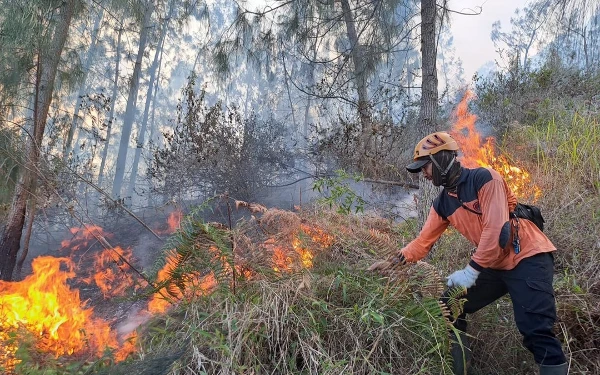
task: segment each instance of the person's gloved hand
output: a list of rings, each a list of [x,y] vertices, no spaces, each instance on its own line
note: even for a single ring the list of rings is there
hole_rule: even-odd
[[[391,256],[385,260],[379,261],[371,265],[367,270],[370,271],[382,271],[406,264],[406,260],[404,256],[401,251]]]
[[[471,267],[472,266],[467,265],[464,269],[456,271],[447,277],[448,282],[447,283],[448,287],[458,287],[463,286],[461,287],[469,288],[475,285],[476,280],[480,273],[480,272]]]

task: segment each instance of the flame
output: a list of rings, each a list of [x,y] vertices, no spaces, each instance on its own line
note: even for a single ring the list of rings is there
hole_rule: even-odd
[[[147,285],[136,284],[129,266],[127,262],[131,263],[132,259],[132,252],[130,248],[123,249],[117,246],[111,249],[107,249],[95,255],[94,268],[97,272],[90,276],[81,280],[89,284],[94,282],[101,290],[105,299],[117,296],[123,296],[128,289],[132,287],[136,290]]]
[[[285,271],[291,271],[293,267],[294,259],[290,250],[296,252],[304,268],[312,268],[314,255],[310,249],[305,245],[301,238],[302,234],[309,236],[312,241],[321,249],[329,247],[333,242],[333,237],[319,228],[310,226],[305,224],[300,224],[300,230],[295,233],[291,241],[291,247],[278,245],[272,237],[263,243],[265,247],[273,252],[272,260],[275,266],[273,268],[276,272]]]
[[[118,296],[123,296],[127,289],[135,285],[136,289],[146,285],[136,284],[128,263],[132,264],[132,250],[129,248],[123,249],[119,246],[101,251],[93,256],[94,264],[92,267],[85,267],[87,272],[87,275],[80,274],[81,278],[80,280],[88,284],[96,284],[103,293],[104,298],[108,298]],[[75,253],[79,250],[85,248],[90,248],[97,243],[99,238],[109,238],[113,235],[105,231],[98,225],[85,225],[82,227],[71,228],[70,231],[73,236],[70,240],[63,240],[61,243],[61,250],[70,250],[71,254],[71,258],[76,258]],[[81,259],[85,253],[81,253],[77,255]]]
[[[196,296],[208,294],[216,287],[217,283],[216,279],[213,273],[202,275],[196,271],[185,275],[184,287],[177,287],[169,288],[169,286],[162,287],[158,292],[154,294],[148,305],[148,311],[152,313],[160,313],[164,312],[171,306],[173,301],[182,300],[185,296],[184,291]],[[170,278],[170,274],[176,267],[181,257],[173,250],[167,254],[165,266],[158,272],[157,283],[165,282]]]
[[[170,214],[167,221],[169,226],[169,233],[172,233],[179,229],[182,217],[182,212],[178,210],[171,213]]]
[[[274,265],[273,269],[277,272],[284,271],[289,271],[292,269],[293,259],[287,250],[282,246],[277,245],[274,238],[268,238],[263,244],[264,248],[273,253],[272,260]],[[296,237],[293,238],[296,239]]]
[[[125,340],[121,348],[115,353],[114,358],[115,356],[115,361],[119,362],[124,360],[130,355],[136,352],[137,336],[137,332],[133,330]]]
[[[18,364],[15,354],[18,349],[14,336],[18,330],[24,329],[32,333],[36,339],[36,348],[41,351],[52,353],[57,357],[85,352],[99,356],[103,355],[106,348],[115,349],[115,361],[121,361],[134,352],[137,339],[136,331],[130,332],[120,348],[117,334],[112,332],[108,323],[92,316],[94,308],[87,308],[80,298],[78,290],[69,288],[67,280],[75,277],[75,262],[70,258],[39,257],[32,261],[32,274],[20,282],[0,282],[0,368],[11,370]],[[130,287],[141,288],[144,283],[135,284],[129,265],[132,261],[132,252],[130,248],[115,247],[101,251],[95,255],[93,269],[98,271],[80,279],[88,284],[95,283],[102,292],[105,298],[124,295]],[[69,250],[72,259],[77,251],[90,248],[96,244],[99,238],[110,238],[111,235],[95,224],[70,229],[73,238],[61,242],[61,250]],[[213,275],[200,276],[196,274],[190,276],[189,288],[196,286],[201,290],[209,290],[217,284]],[[168,219],[169,233],[173,232],[179,227],[182,215],[179,210],[170,214]],[[168,267],[161,272],[162,279],[166,278]],[[158,304],[165,299],[155,299],[150,303]],[[66,266],[67,271],[61,271],[61,265]],[[150,310],[161,310],[159,305]]]
[[[72,290],[67,284],[67,280],[74,277],[74,264],[69,258],[39,257],[33,260],[32,265],[33,273],[20,282],[0,282],[0,327],[3,332],[24,328],[36,337],[38,350],[53,353],[56,357],[84,352],[90,352],[100,357],[106,348],[116,349],[118,345],[116,337],[111,331],[107,322],[92,317],[93,308],[86,309],[80,299],[78,290]],[[5,337],[0,337],[0,347],[14,353],[15,347],[10,345],[4,346]],[[68,271],[60,271],[61,264],[67,265]],[[14,363],[0,363],[7,368]]]
[[[458,143],[462,152],[462,156],[459,159],[462,165],[469,168],[478,167],[489,167],[495,170],[501,174],[515,195],[519,198],[531,198],[535,201],[541,194],[541,190],[536,185],[532,183],[530,175],[527,171],[523,169],[511,164],[508,158],[504,155],[496,155],[495,138],[490,136],[483,142],[480,134],[476,131],[475,126],[477,116],[468,111],[468,103],[476,96],[468,89],[463,98],[457,107],[454,115],[456,120],[450,132],[452,136]]]
[[[273,269],[278,272],[283,271],[291,271],[294,265],[295,259],[299,259],[303,268],[311,268],[313,264],[313,253],[305,245],[301,238],[301,234],[307,235],[319,248],[328,248],[333,242],[333,237],[318,228],[301,224],[301,230],[297,231],[289,245],[281,246],[272,238],[266,240],[262,245],[273,253],[272,260],[275,265]],[[188,297],[206,295],[212,293],[218,283],[216,277],[212,272],[205,274],[195,271],[185,275],[183,285],[175,286],[171,285],[163,286],[152,298],[148,305],[148,312],[153,313],[164,313],[174,302]],[[165,265],[158,273],[157,284],[167,282],[181,259],[175,251],[171,250],[166,256]],[[221,262],[225,274],[232,274],[232,268],[228,261],[228,257],[221,253],[215,245],[208,247],[209,252],[213,254],[214,260]],[[249,280],[253,275],[253,271],[246,266],[235,265],[235,274]],[[296,253],[297,257],[293,257],[292,251]]]
[[[74,252],[83,248],[87,248],[97,241],[97,237],[101,237],[110,238],[111,234],[104,231],[100,226],[94,225],[86,225],[82,227],[71,228],[70,231],[73,236],[70,240],[63,240],[61,243],[61,249],[69,249]]]
[[[167,228],[165,228],[162,225],[161,228],[154,230],[159,234],[171,234],[178,230],[180,226],[183,215],[182,210],[177,210],[170,213],[167,219]]]
[[[326,232],[320,228],[303,224],[300,225],[303,232],[310,236],[312,240],[322,248],[327,248],[333,244],[334,237]]]

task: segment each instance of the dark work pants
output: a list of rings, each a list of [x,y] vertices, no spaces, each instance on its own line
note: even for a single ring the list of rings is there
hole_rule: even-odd
[[[484,269],[478,277],[475,285],[467,290],[464,312],[457,320],[454,325],[458,329],[465,332],[467,327],[466,314],[471,314],[490,304],[508,293],[512,301],[517,328],[523,336],[523,345],[532,352],[536,363],[546,365],[558,365],[566,362],[560,341],[554,335],[553,328],[556,318],[556,308],[552,284],[554,269],[554,262],[552,253],[541,253],[520,261],[516,268],[507,271]]]

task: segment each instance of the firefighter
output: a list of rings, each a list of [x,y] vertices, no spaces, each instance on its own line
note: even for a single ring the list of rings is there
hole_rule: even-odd
[[[422,173],[434,186],[443,188],[433,203],[421,232],[414,240],[388,259],[372,264],[369,270],[376,271],[423,259],[450,224],[476,247],[467,265],[446,277],[448,287],[466,287],[464,310],[454,324],[460,334],[460,341],[453,337],[451,349],[455,374],[465,374],[470,356],[466,335],[467,316],[490,304],[508,293],[512,301],[516,324],[523,338],[523,345],[532,353],[541,375],[567,375],[568,365],[560,343],[553,331],[556,315],[556,307],[552,283],[554,271],[553,252],[557,249],[532,221],[511,215],[517,204],[515,196],[499,173],[490,168],[463,168],[457,158],[458,144],[447,132],[437,132],[426,136],[415,146],[413,161],[405,168],[412,173]]]

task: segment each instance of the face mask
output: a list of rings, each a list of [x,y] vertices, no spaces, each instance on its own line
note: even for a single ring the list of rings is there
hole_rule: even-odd
[[[460,164],[456,159],[456,154],[453,152],[445,152],[441,151],[435,155],[430,155],[432,162],[432,182],[436,187],[439,186],[449,187],[449,182],[455,182],[456,173],[460,171]]]

